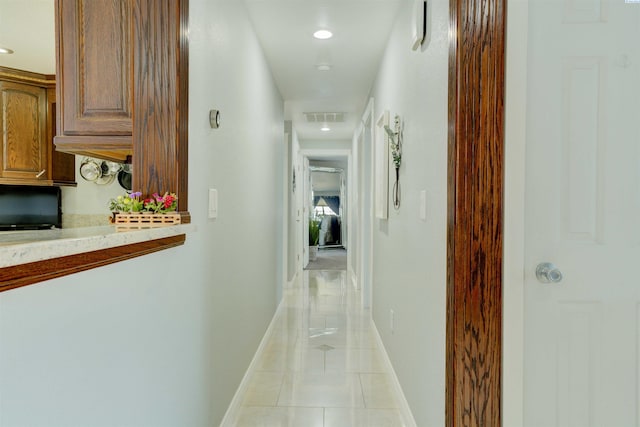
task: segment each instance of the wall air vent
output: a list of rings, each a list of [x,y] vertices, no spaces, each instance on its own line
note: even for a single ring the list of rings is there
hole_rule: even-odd
[[[333,123],[344,122],[346,113],[342,112],[306,112],[302,114],[304,114],[308,123]]]

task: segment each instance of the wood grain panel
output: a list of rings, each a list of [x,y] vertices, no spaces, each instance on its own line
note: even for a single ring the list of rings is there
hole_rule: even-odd
[[[57,151],[92,157],[119,162],[124,162],[131,157],[132,150],[131,137],[106,136],[98,137],[73,136],[63,137],[59,136],[55,138],[55,147]]]
[[[132,85],[130,29],[131,19],[131,2],[127,0],[56,0],[58,100],[58,117],[59,121],[57,142],[67,136],[89,135],[93,137],[87,140],[97,140],[96,136],[130,136],[132,132]]]
[[[504,69],[506,0],[452,0],[450,4],[449,126],[448,254],[447,326],[446,426],[501,426],[502,257],[503,221],[504,96]]]
[[[55,185],[64,186],[77,186],[75,178],[75,156],[71,154],[66,153],[56,150],[53,141],[56,131],[57,122],[56,117],[56,92],[55,87],[48,87],[47,92],[47,144],[50,148],[50,159],[52,179]]]
[[[10,267],[0,268],[0,292],[35,283],[122,261],[184,244],[186,236],[183,234],[170,237],[110,248],[102,250],[61,257],[48,260],[24,264]]]
[[[79,99],[81,116],[101,115],[124,119],[129,125],[131,117],[130,79],[121,77],[130,75],[130,9],[128,2],[120,0],[83,0],[78,3],[78,43],[82,49],[79,58],[80,65],[79,84],[80,94]],[[108,50],[104,51],[105,45]]]
[[[56,132],[56,85],[55,75],[47,75],[4,67],[0,67],[0,79],[5,85],[9,83],[17,84],[21,88],[29,88],[30,93],[41,97],[43,89],[46,93],[45,99],[47,104],[42,104],[38,101],[38,107],[43,106],[43,110],[37,114],[39,118],[43,113],[46,117],[46,134],[41,136],[42,150],[37,152],[33,150],[34,154],[41,155],[40,160],[47,156],[42,166],[36,167],[21,176],[14,174],[8,174],[12,177],[0,177],[0,183],[38,185],[76,185],[75,178],[75,157],[65,153],[57,152],[53,144],[53,139]],[[48,169],[41,176],[39,173],[44,168]],[[3,121],[4,115],[0,115],[0,122]],[[40,161],[31,161],[40,166]],[[2,153],[0,149],[0,159],[2,159]]]
[[[26,84],[0,81],[0,128],[2,132],[2,151],[0,155],[1,163],[0,177],[8,178],[46,181],[48,177],[47,170],[49,148],[46,139],[46,89]]]
[[[28,84],[40,87],[55,87],[56,76],[37,73],[0,66],[0,80]]]
[[[9,90],[3,90],[2,114],[5,121],[4,126],[4,139],[3,143],[4,151],[4,160],[3,169],[14,171],[30,171],[37,174],[42,163],[41,149],[42,132],[43,128],[39,113],[43,110],[40,106],[44,91],[35,88],[36,93],[27,92],[23,90]]]
[[[134,102],[139,113],[134,116],[133,186],[147,196],[153,193],[176,192],[179,196],[178,211],[187,211],[187,166],[188,162],[187,139],[188,117],[188,71],[187,32],[188,0],[133,0],[133,31],[134,79],[135,83]]]

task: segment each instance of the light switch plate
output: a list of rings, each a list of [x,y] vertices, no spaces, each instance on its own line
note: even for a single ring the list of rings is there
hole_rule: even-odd
[[[419,214],[420,218],[423,222],[427,220],[427,194],[426,190],[422,190],[421,192],[420,190],[419,210],[420,210]]]
[[[216,189],[209,189],[209,199],[208,214],[208,218],[213,219],[217,218],[218,214],[218,193]]]

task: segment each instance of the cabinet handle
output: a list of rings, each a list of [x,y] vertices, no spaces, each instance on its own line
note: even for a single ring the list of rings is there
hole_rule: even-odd
[[[37,174],[36,173],[36,178],[40,178],[41,177],[45,174],[46,170],[47,169],[44,169],[41,171]]]

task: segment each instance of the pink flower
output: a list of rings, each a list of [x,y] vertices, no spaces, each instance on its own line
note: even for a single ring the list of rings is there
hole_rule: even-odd
[[[175,199],[172,195],[167,194],[167,195],[164,196],[164,207],[166,208],[170,208],[173,203],[174,203]]]

